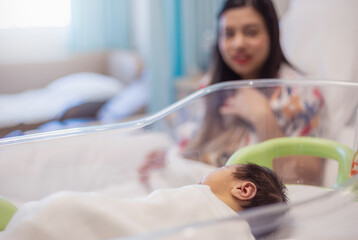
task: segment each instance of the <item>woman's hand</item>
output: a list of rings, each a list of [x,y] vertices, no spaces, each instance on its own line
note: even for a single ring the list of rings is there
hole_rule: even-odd
[[[279,126],[266,96],[256,89],[252,88],[244,88],[237,91],[234,96],[227,97],[223,105],[220,109],[220,113],[224,115],[235,115],[240,118],[249,123],[254,127],[257,133],[260,140],[263,141],[271,138],[284,136]]]
[[[234,96],[227,97],[220,109],[220,113],[224,115],[229,115],[233,114],[254,125],[258,119],[266,116],[271,110],[269,105],[268,100],[265,95],[264,95],[256,89],[252,88],[244,88],[237,91]]]

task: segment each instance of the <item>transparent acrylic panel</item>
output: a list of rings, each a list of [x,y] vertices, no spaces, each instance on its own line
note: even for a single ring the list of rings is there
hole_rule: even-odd
[[[356,123],[355,114],[358,102],[358,84],[330,81],[257,80],[231,82],[214,85],[198,91],[155,114],[132,122],[84,127],[4,139],[0,139],[0,195],[19,207],[30,201],[39,200],[61,191],[94,192],[122,198],[132,198],[145,196],[157,189],[173,188],[198,183],[203,176],[212,170],[224,165],[230,156],[238,149],[272,138],[286,136],[308,136],[331,139],[355,149],[354,142]],[[305,206],[330,191],[336,180],[338,168],[336,161],[307,156],[296,156],[289,159],[277,159],[274,168],[292,190],[291,201],[294,209],[298,206]],[[273,110],[268,115],[265,106]],[[223,235],[224,230],[219,230],[219,234]],[[329,188],[317,188],[324,185]]]
[[[338,189],[333,191],[323,191],[307,200],[288,205],[276,205],[248,210],[236,217],[226,218],[198,223],[141,235],[118,238],[115,238],[119,240],[155,240],[204,239],[225,239],[229,240],[240,239],[250,239],[246,230],[240,227],[246,221],[250,226],[251,232],[256,239],[342,239],[351,240],[356,239],[358,232],[356,224],[358,213],[358,176],[356,176]]]

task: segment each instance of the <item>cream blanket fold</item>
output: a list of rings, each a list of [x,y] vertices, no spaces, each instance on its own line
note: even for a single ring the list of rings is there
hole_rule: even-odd
[[[139,234],[197,222],[201,221],[233,216],[238,216],[235,212],[213,194],[208,186],[196,184],[174,189],[158,190],[146,197],[133,199],[120,199],[104,193],[85,193],[63,192],[50,196],[40,201],[26,204],[21,207],[2,234],[3,239],[34,239],[38,240],[45,239],[84,239],[88,240],[95,239],[107,239]],[[248,224],[244,221],[239,221],[237,227],[245,233],[246,239],[253,239]]]

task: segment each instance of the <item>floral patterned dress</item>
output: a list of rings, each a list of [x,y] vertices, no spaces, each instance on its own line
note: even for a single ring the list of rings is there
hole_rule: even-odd
[[[319,88],[314,86],[303,86],[287,85],[289,86],[272,87],[265,89],[270,91],[268,99],[278,125],[285,136],[309,136],[322,137],[324,133],[324,126],[325,112],[324,99]],[[200,156],[198,160],[206,162],[210,164],[219,166],[226,161],[229,156],[236,150],[242,147],[260,142],[256,131],[249,124],[243,127],[245,134],[241,134],[239,125],[233,131],[229,130],[227,134],[226,138],[218,136],[213,139],[208,139],[208,143],[206,149],[198,149],[196,150]],[[180,126],[179,140],[181,152],[186,153],[188,145],[198,132],[198,130],[202,124],[203,117],[196,117],[197,124],[190,123],[191,130],[181,131],[184,127]],[[306,81],[303,76],[289,66],[285,64],[281,66],[278,76],[279,79],[296,80]],[[196,107],[196,115],[200,110],[202,107]],[[235,138],[235,135],[241,135],[241,138]],[[205,87],[204,84],[199,87]],[[219,143],[210,143],[215,141]]]

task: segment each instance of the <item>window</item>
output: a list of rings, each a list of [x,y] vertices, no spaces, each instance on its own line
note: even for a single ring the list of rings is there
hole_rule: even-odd
[[[0,28],[16,28],[49,27],[61,27],[69,25],[71,21],[71,0],[0,0]]]

